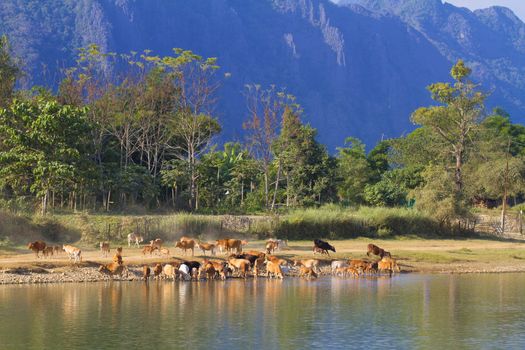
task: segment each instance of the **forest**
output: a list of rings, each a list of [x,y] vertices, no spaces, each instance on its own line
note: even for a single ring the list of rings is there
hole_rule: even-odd
[[[523,200],[525,172],[525,127],[511,122],[511,116],[501,107],[488,111],[484,104],[489,95],[481,86],[470,80],[471,69],[460,59],[451,67],[450,76],[426,87],[434,103],[419,108],[408,116],[417,128],[402,137],[383,140],[368,150],[360,140],[349,135],[333,155],[316,140],[316,130],[302,121],[306,112],[292,93],[293,87],[262,86],[255,83],[245,85],[245,108],[244,134],[241,140],[230,141],[221,139],[221,124],[216,114],[217,94],[227,73],[221,72],[219,58],[206,58],[184,49],[174,49],[171,56],[158,56],[149,51],[120,54],[101,52],[95,44],[79,50],[76,66],[65,68],[58,89],[39,86],[23,90],[18,83],[24,76],[20,58],[13,56],[7,37],[0,40],[0,208],[16,212],[46,213],[80,211],[100,213],[188,212],[210,214],[238,214],[284,212],[290,209],[316,207],[331,204],[342,206],[403,207],[426,213],[443,225],[466,224],[474,206],[494,207],[520,204]]]

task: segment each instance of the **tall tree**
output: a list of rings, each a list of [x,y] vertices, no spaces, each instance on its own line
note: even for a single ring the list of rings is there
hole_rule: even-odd
[[[273,85],[266,89],[261,88],[261,86],[256,84],[246,85],[246,96],[248,111],[248,118],[242,126],[246,131],[247,145],[254,158],[260,160],[261,170],[264,175],[264,199],[266,208],[270,209],[270,176],[274,152],[273,147],[278,137],[281,124],[282,116],[287,108],[296,111],[300,111],[300,107],[295,101],[295,97],[287,92],[283,89],[278,89]],[[276,187],[281,179],[276,179]],[[280,177],[280,171],[277,171],[277,177]],[[271,202],[275,205],[275,200]]]
[[[277,175],[272,203],[274,209],[282,175],[284,182],[285,205],[288,207],[307,206],[320,203],[322,199],[329,201],[328,194],[332,194],[334,163],[323,145],[319,144],[315,139],[317,131],[309,125],[303,124],[297,111],[286,108],[283,115],[281,131],[274,147],[274,154],[276,159]]]
[[[423,107],[416,110],[411,117],[412,121],[417,124],[428,127],[448,145],[448,149],[454,160],[454,179],[456,191],[460,193],[463,187],[463,180],[462,171],[469,142],[469,137],[480,123],[484,107],[485,94],[478,90],[478,86],[468,79],[472,71],[461,59],[451,68],[451,76],[455,81],[453,85],[449,83],[439,83],[431,84],[428,88],[433,99],[440,104],[439,106]]]
[[[338,187],[338,194],[340,199],[344,202],[355,204],[362,204],[364,201],[364,192],[365,186],[368,182],[372,174],[369,163],[366,157],[365,145],[357,138],[350,137],[345,140],[346,147],[338,148],[339,153],[337,157],[338,163],[337,173],[339,182]]]

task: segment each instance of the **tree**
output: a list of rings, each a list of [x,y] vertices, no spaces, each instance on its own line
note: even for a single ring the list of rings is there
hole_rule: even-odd
[[[282,173],[285,183],[286,207],[307,206],[321,203],[322,198],[329,200],[332,193],[335,164],[327,153],[326,148],[318,143],[315,139],[317,131],[309,125],[305,125],[301,122],[299,114],[286,107],[283,115],[281,131],[274,145],[274,156],[276,160],[277,174],[272,203],[272,209],[274,209]]]
[[[382,174],[389,170],[390,166],[390,154],[391,144],[390,140],[382,140],[371,150],[367,156],[368,163],[369,163],[372,174],[372,181],[379,181]]]
[[[483,112],[486,95],[477,90],[477,86],[469,80],[471,69],[466,66],[461,59],[451,68],[451,75],[455,81],[453,85],[449,83],[438,83],[432,84],[427,88],[431,93],[432,99],[441,104],[440,106],[424,107],[418,109],[412,114],[411,118],[414,123],[430,128],[447,146],[455,161],[454,168],[454,178],[455,188],[458,193],[462,191],[463,185],[462,169],[465,159],[470,136],[478,126]]]
[[[37,97],[33,100],[14,100],[9,109],[0,110],[0,180],[2,186],[8,186],[15,191],[29,191],[41,199],[41,204],[42,215],[47,212],[50,192],[59,191],[82,182],[83,175],[80,171],[86,167],[83,163],[87,162],[88,150],[88,138],[90,126],[86,119],[86,109],[60,105],[58,102]]]
[[[509,139],[510,141],[510,155],[515,156],[520,155],[525,156],[525,126],[511,122],[509,113],[500,108],[494,108],[491,115],[484,119],[481,126],[479,141],[492,148],[496,148],[500,151],[505,150]]]
[[[431,165],[426,167],[422,174],[423,181],[422,185],[416,188],[410,195],[414,197],[417,208],[438,220],[440,224],[449,226],[456,220],[459,224],[465,218],[469,217],[467,206],[464,200],[456,190],[455,183],[453,180],[453,175],[441,166]]]
[[[174,49],[172,55],[156,56],[146,49],[141,53],[133,52],[126,54],[103,53],[95,44],[80,50],[77,66],[66,71],[66,76],[60,87],[59,100],[76,105],[89,105],[89,118],[95,126],[92,138],[95,148],[94,157],[98,166],[102,197],[108,209],[112,190],[117,190],[121,205],[125,206],[128,197],[134,198],[138,196],[132,186],[124,186],[124,182],[109,178],[106,170],[117,165],[119,178],[142,179],[145,175],[134,166],[144,166],[152,181],[140,181],[155,188],[161,183],[166,184],[165,180],[159,181],[159,174],[170,167],[168,163],[178,159],[184,161],[189,175],[189,208],[197,210],[197,164],[200,156],[206,152],[213,136],[220,132],[220,124],[212,117],[218,83],[214,76],[218,68],[215,58],[204,58],[189,51]],[[156,203],[161,204],[157,196]]]
[[[9,41],[6,35],[2,35],[0,38],[0,108],[6,108],[9,104],[14,94],[16,82],[20,78],[22,73],[17,59],[13,58]]]
[[[345,140],[346,147],[339,148],[337,173],[339,182],[338,187],[338,195],[341,200],[348,203],[359,204],[364,203],[364,192],[365,186],[369,181],[371,174],[371,169],[366,157],[365,145],[357,138],[350,137]]]
[[[171,126],[175,142],[170,142],[169,146],[174,152],[176,157],[186,162],[190,183],[190,208],[196,210],[198,206],[197,182],[198,178],[197,165],[199,157],[206,151],[213,137],[221,131],[220,123],[211,116],[215,103],[215,95],[218,85],[213,78],[217,69],[216,58],[204,58],[189,51],[174,48],[175,56],[163,58],[157,61],[160,69],[166,69],[178,94],[174,104],[175,108],[174,120]],[[155,56],[148,59],[156,60]]]
[[[377,206],[395,206],[404,205],[410,202],[407,197],[410,190],[414,189],[421,185],[423,180],[421,174],[422,167],[405,167],[390,170],[382,174],[380,181],[374,183],[370,183],[365,186],[364,197],[367,203]]]
[[[286,108],[299,112],[301,107],[295,102],[295,97],[287,92],[283,89],[277,89],[273,84],[267,89],[262,89],[260,85],[254,84],[252,85],[246,85],[246,96],[249,118],[243,123],[243,127],[246,131],[247,146],[254,158],[260,161],[261,169],[264,175],[264,193],[265,207],[270,209],[270,175],[274,153],[273,147],[278,137],[281,124],[281,120]],[[276,179],[276,187],[281,179]],[[277,171],[277,177],[280,177],[280,171]],[[275,205],[275,200],[272,200],[272,204]]]
[[[172,206],[177,209],[177,203],[180,195],[183,188],[189,188],[189,179],[187,171],[187,167],[186,162],[178,159],[172,159],[163,163],[161,173],[161,183],[165,186],[171,189],[171,194]],[[182,193],[185,197],[182,201],[185,202],[189,200],[189,196],[185,196],[187,193]]]
[[[476,142],[478,151],[470,157],[468,166],[471,174],[471,183],[470,194],[473,199],[501,199],[502,203],[501,220],[501,227],[504,232],[505,226],[507,201],[510,196],[516,196],[523,192],[523,186],[525,182],[525,169],[524,156],[525,144],[521,142],[525,140],[525,127],[511,123],[509,114],[497,107],[492,115],[485,119],[482,124]]]
[[[197,168],[199,158],[207,149],[212,138],[221,131],[221,127],[217,120],[207,115],[202,114],[198,115],[182,112],[178,116],[175,122],[174,130],[174,134],[178,141],[172,145],[176,155],[180,159],[186,162],[187,170],[189,178],[190,193],[189,206],[191,210],[198,210],[198,193],[197,182],[199,175]]]

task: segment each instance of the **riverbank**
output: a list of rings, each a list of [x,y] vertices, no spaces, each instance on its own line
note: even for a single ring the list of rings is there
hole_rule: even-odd
[[[371,241],[391,252],[401,268],[401,273],[480,273],[525,272],[525,242],[476,239],[450,240],[401,239],[393,240],[373,240],[361,238],[352,240],[330,241],[336,247],[337,253],[332,253],[329,257],[312,254],[310,241],[289,241],[289,249],[278,251],[275,255],[288,260],[297,259],[316,258],[321,260],[321,269],[323,274],[330,274],[329,264],[332,260],[345,259],[364,259],[375,260],[375,257],[366,257],[366,247]],[[0,250],[0,284],[49,283],[78,282],[89,282],[111,280],[109,276],[99,273],[98,266],[111,262],[111,257],[101,257],[99,251],[88,247],[83,247],[83,262],[79,264],[70,263],[64,254],[50,258],[36,259],[32,252],[22,247],[5,250]],[[169,243],[170,257],[151,256],[143,256],[141,249],[124,247],[123,255],[124,263],[128,268],[130,274],[118,280],[141,280],[142,265],[153,266],[157,263],[167,263],[186,259],[201,261],[205,258],[200,251],[195,250],[195,257],[183,255]],[[245,250],[263,250],[264,241],[250,241]],[[214,259],[223,260],[226,255],[218,254]],[[296,271],[292,268],[291,275],[295,275]]]

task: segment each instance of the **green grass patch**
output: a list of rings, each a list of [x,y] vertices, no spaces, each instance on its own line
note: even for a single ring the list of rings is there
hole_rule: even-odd
[[[344,208],[334,205],[330,205],[319,208],[296,210],[282,217],[275,228],[276,236],[291,239],[313,239],[322,237],[329,239],[344,239],[361,237],[378,238],[386,239],[403,236],[411,238],[415,236],[419,237],[432,238],[452,236],[450,232],[443,228],[433,219],[414,209],[398,208],[380,208],[362,207],[358,209]]]
[[[412,261],[421,262],[433,263],[440,264],[449,263],[468,262],[473,260],[462,258],[445,253],[425,253],[405,252],[401,252],[396,255],[402,256],[402,257]]]
[[[460,254],[467,254],[471,255],[475,253],[471,250],[467,248],[462,248],[457,250],[448,251],[449,253]]]

